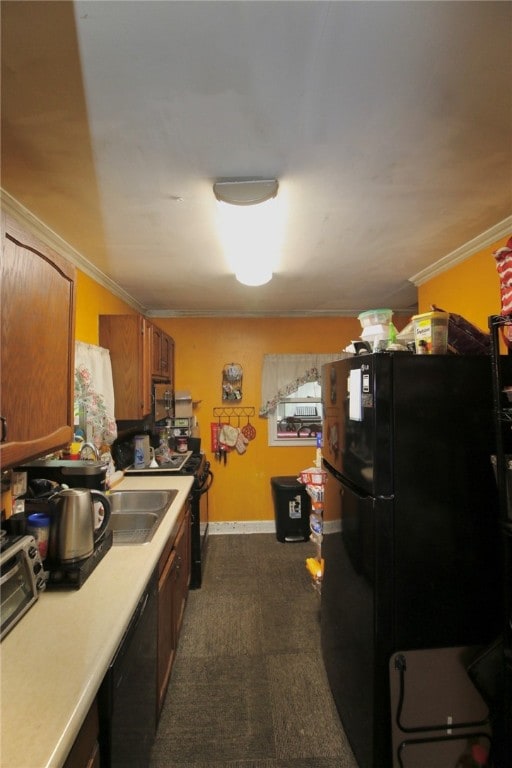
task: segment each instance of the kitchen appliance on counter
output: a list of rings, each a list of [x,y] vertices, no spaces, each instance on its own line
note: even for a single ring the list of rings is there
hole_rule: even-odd
[[[106,481],[107,465],[102,462],[96,461],[39,459],[17,467],[13,471],[26,473],[28,483],[35,479],[49,479],[60,485],[65,484],[70,487],[92,489],[106,493]]]
[[[47,569],[47,590],[61,590],[80,589],[92,573],[111,548],[113,541],[113,532],[107,529],[101,540],[95,544],[92,554],[88,557],[77,562],[71,563],[53,563],[45,564],[45,569]]]
[[[324,365],[322,393],[324,407],[323,456],[327,476],[322,551],[324,566],[321,599],[321,643],[326,672],[343,725],[361,768],[386,768],[400,764],[392,753],[391,724],[397,717],[391,706],[389,665],[393,655],[424,649],[485,645],[500,633],[502,577],[500,572],[497,497],[490,459],[494,449],[490,358],[442,355],[421,356],[400,353],[380,353],[349,358]],[[421,685],[426,689],[430,682],[427,674]]]
[[[48,515],[51,523],[47,557],[43,560],[48,589],[79,589],[112,546],[113,537],[108,525],[110,514],[110,503],[105,494],[95,490],[72,488],[64,488],[54,485],[53,481],[38,478],[31,482],[30,487],[32,494],[24,499],[24,512],[16,515],[17,525],[21,530],[23,515],[26,524],[33,513]],[[97,525],[94,503],[101,505],[102,514]]]
[[[0,538],[0,597],[1,601],[0,618],[0,640],[6,636],[37,600],[40,593],[45,589],[46,583],[43,564],[34,537],[27,535],[9,535],[3,529]]]
[[[74,564],[91,556],[94,550],[106,533],[107,527],[110,517],[110,502],[104,493],[87,489],[61,489],[48,499],[52,517],[50,536],[50,556],[60,564]],[[95,526],[95,515],[94,502],[99,502],[103,508],[103,515],[99,525]]]

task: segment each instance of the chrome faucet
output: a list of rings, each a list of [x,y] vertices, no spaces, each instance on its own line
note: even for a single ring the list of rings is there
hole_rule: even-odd
[[[80,459],[83,459],[83,454],[86,448],[93,452],[96,461],[100,461],[100,454],[98,448],[91,442],[84,442],[80,449]]]

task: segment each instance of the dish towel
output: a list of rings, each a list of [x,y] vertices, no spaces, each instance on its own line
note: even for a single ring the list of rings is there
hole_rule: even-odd
[[[87,441],[93,442],[99,447],[103,444],[111,445],[117,436],[117,427],[115,419],[113,377],[109,350],[92,344],[75,341],[75,391],[74,396],[75,418],[84,432],[84,436]]]
[[[496,266],[500,281],[501,307],[503,316],[512,314],[512,236],[504,246],[493,253],[496,262]]]
[[[501,315],[506,316],[512,314],[512,237],[510,237],[505,246],[494,252],[493,255],[496,261],[496,266],[500,281]],[[510,325],[506,324],[502,326],[502,332],[504,340],[508,348],[512,348],[512,330]]]

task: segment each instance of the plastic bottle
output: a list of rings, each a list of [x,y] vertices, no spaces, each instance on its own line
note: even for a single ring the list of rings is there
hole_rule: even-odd
[[[33,536],[36,542],[42,560],[46,558],[48,551],[49,533],[51,520],[49,515],[45,513],[33,513],[28,516],[27,523],[27,533]]]
[[[322,467],[322,434],[318,433],[316,436],[316,451],[314,465],[317,469]]]

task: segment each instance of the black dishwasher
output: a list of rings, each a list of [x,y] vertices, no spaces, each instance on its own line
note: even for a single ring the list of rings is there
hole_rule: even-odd
[[[156,730],[157,623],[157,574],[154,572],[138,604],[127,630],[109,667],[99,692],[101,768],[147,768]]]

